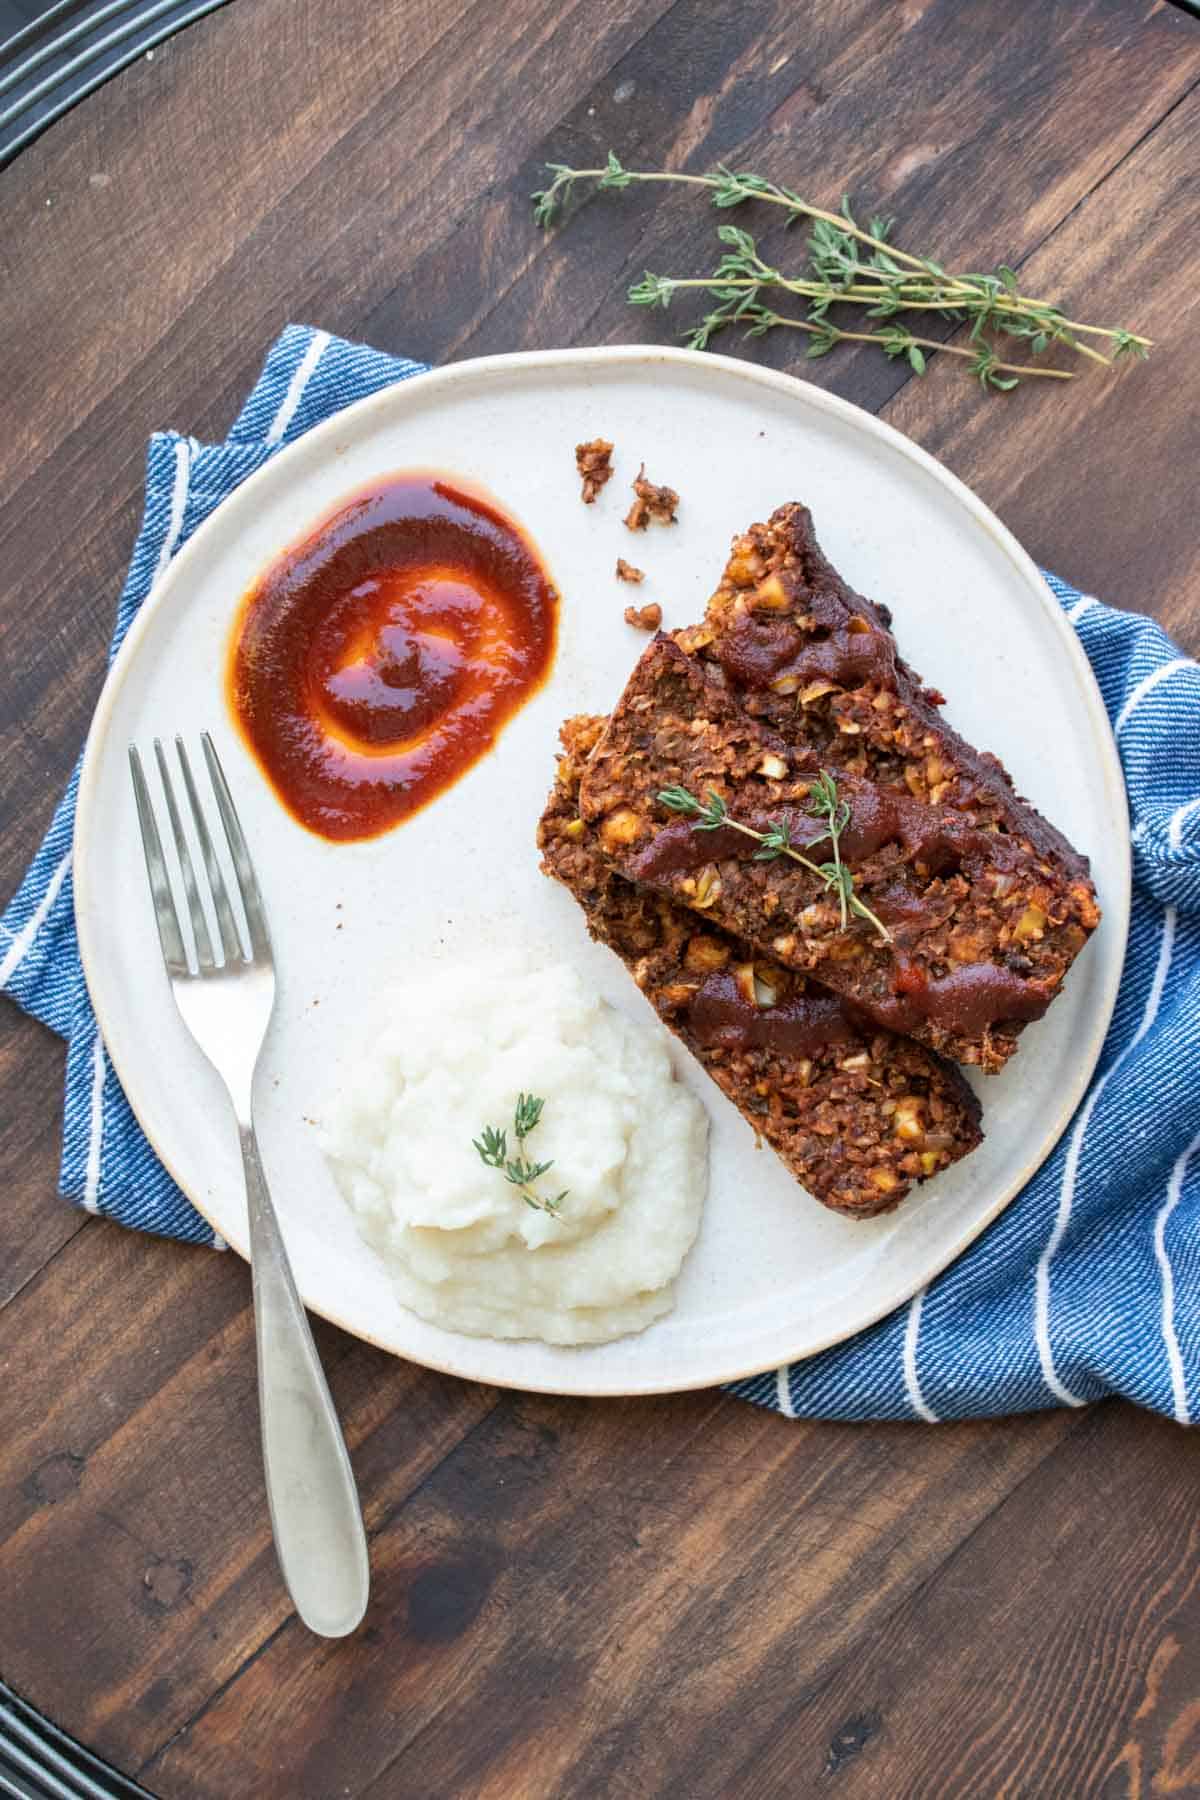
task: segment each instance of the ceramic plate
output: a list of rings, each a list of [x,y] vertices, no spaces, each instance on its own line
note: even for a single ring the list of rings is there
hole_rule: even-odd
[[[280,999],[259,1072],[260,1139],[303,1296],[311,1308],[392,1352],[479,1381],[573,1394],[634,1394],[709,1385],[813,1353],[887,1314],[949,1263],[1004,1206],[1048,1154],[1086,1087],[1113,1007],[1127,928],[1129,871],[1124,790],[1106,717],[1084,656],[1030,560],[988,510],[937,463],[876,418],[799,380],[723,358],[667,349],[620,348],[506,356],[448,367],[365,400],[300,440],[237,490],[171,563],[113,666],[89,739],[79,802],[75,879],[83,964],[107,1046],[133,1108],[164,1163],[225,1240],[244,1253],[248,1236],[236,1135],[220,1085],[177,1019],[157,949],[125,757],[128,742],[211,728],[240,808],[268,904],[278,966]],[[1047,1019],[1029,1028],[1008,1071],[983,1082],[986,1144],[886,1218],[856,1223],[831,1214],[803,1193],[699,1068],[679,1050],[677,1073],[701,1098],[712,1120],[710,1190],[700,1236],[679,1282],[675,1312],[642,1335],[583,1350],[475,1339],[443,1331],[404,1311],[356,1230],[314,1141],[328,1086],[364,1039],[378,986],[440,954],[524,939],[573,962],[612,1004],[641,1019],[649,1009],[618,960],[590,942],[573,901],[539,873],[533,830],[552,776],[557,725],[568,714],[609,709],[646,641],[621,619],[629,598],[661,600],[668,627],[698,619],[735,531],[793,497],[810,503],[824,549],[854,587],[890,604],[904,655],[949,697],[946,716],[974,742],[997,752],[1031,799],[1091,857],[1105,918]],[[530,532],[563,596],[559,647],[551,678],[468,775],[405,825],[371,842],[335,846],[307,833],[282,810],[233,727],[221,689],[225,648],[238,601],[264,564],[362,483],[403,468],[439,466],[488,489]],[[632,539],[621,524],[639,461],[682,494],[679,525]],[[616,475],[594,506],[581,506],[572,448],[596,434],[616,441]],[[613,579],[621,552],[648,570],[646,587],[633,591]]]

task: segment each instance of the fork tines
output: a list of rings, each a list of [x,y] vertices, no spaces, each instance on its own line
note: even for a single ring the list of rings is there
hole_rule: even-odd
[[[154,739],[154,750],[190,933],[192,955],[176,902],[150,791],[137,745],[129,745],[129,756],[141,834],[161,945],[169,974],[174,977],[210,973],[222,967],[270,960],[270,946],[258,884],[226,779],[208,732],[203,732],[200,741],[213,799],[207,806],[198,789],[183,739],[175,737],[176,755],[201,866],[198,872],[185,829],[171,768],[161,739]],[[244,929],[240,930],[223,869],[214,842],[214,829],[226,848],[241,906]],[[215,951],[208,915],[215,921],[220,954]],[[214,801],[218,826],[210,825]]]

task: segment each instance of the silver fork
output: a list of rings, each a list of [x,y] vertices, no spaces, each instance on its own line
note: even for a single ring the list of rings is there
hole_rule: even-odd
[[[299,1615],[312,1631],[328,1637],[344,1636],[361,1621],[370,1586],[365,1531],[347,1450],[299,1296],[259,1155],[253,1119],[252,1081],[276,996],[273,959],[261,895],[228,785],[208,732],[200,741],[245,920],[248,950],[243,945],[206,812],[181,737],[174,743],[203,868],[198,874],[183,829],[174,784],[160,739],[154,748],[194,944],[190,958],[172,892],[152,802],[137,747],[129,746],[133,785],[158,931],[172,992],[184,1022],[228,1089],[239,1129],[248,1206],[263,1454],[270,1515],[280,1569]],[[200,894],[205,883],[221,940],[216,955]]]

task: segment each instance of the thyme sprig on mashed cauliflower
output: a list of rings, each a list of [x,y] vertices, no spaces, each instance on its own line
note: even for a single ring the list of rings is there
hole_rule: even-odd
[[[562,1203],[568,1196],[569,1189],[552,1196],[536,1193],[533,1184],[553,1167],[553,1159],[534,1163],[525,1152],[525,1140],[540,1122],[545,1099],[520,1092],[514,1109],[513,1130],[516,1141],[516,1154],[509,1157],[506,1128],[483,1127],[480,1138],[471,1140],[484,1164],[502,1173],[506,1181],[516,1187],[527,1205],[558,1219]]]

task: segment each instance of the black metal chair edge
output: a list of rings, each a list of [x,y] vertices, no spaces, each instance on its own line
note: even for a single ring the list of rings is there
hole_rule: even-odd
[[[105,1763],[101,1758],[84,1748],[0,1681],[0,1795],[7,1800],[154,1800],[150,1792]]]

